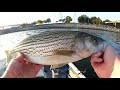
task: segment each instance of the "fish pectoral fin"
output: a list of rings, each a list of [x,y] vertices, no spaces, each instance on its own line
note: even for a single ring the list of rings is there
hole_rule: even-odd
[[[61,67],[65,65],[66,64],[57,64],[55,65],[51,65],[51,69],[53,69]]]
[[[58,55],[64,55],[69,56],[67,55],[71,55],[76,51],[69,50],[57,50],[54,52]]]

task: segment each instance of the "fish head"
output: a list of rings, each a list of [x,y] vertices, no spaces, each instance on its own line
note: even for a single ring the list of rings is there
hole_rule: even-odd
[[[85,33],[81,35],[79,35],[76,39],[75,46],[75,50],[80,57],[82,58],[86,58],[90,56],[94,53],[101,51],[104,51],[105,47],[108,45],[104,39],[103,41],[103,39],[89,34]]]

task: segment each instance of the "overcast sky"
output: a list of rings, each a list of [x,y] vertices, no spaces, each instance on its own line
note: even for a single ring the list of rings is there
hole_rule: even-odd
[[[48,18],[50,18],[52,22],[53,23],[61,18],[65,18],[66,16],[70,16],[74,19],[72,20],[76,22],[78,17],[79,16],[83,14],[84,14],[90,17],[95,16],[99,17],[103,20],[108,19],[113,21],[116,20],[120,20],[120,12],[0,12],[0,26],[10,25],[19,24],[26,23],[30,23],[37,20],[44,20]]]

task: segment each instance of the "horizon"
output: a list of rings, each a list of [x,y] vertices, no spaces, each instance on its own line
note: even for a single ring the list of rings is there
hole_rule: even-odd
[[[97,16],[95,17],[100,17],[100,18],[102,21],[108,19],[112,21],[120,20],[120,12],[0,12],[0,26],[4,26],[13,25],[27,23],[31,23],[38,20],[47,20],[45,19],[49,18],[51,19],[51,23],[56,23],[56,21],[59,21],[57,20],[62,19],[66,17],[67,16],[69,16],[73,19],[72,22],[77,22],[77,18],[82,15],[84,15],[82,14],[89,16],[87,17]]]

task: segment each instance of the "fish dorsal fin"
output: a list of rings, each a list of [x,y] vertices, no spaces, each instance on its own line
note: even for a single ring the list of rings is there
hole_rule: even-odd
[[[57,50],[54,52],[58,55],[63,55],[67,56],[71,55],[76,51],[68,50]]]

